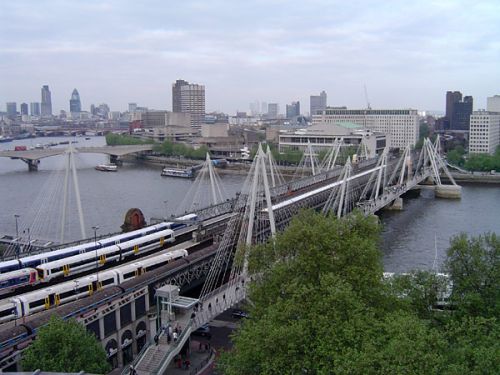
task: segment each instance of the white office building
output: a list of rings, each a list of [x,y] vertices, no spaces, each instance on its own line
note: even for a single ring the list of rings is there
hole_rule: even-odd
[[[469,151],[469,153],[484,153],[493,154],[500,143],[500,112],[493,112],[481,110],[482,111],[474,111],[470,117]]]
[[[488,97],[487,100],[487,111],[494,112],[500,112],[500,95],[495,95],[492,97]]]
[[[409,144],[414,147],[419,138],[419,120],[417,110],[409,109],[384,110],[366,109],[357,110],[342,108],[332,108],[329,107],[320,114],[311,116],[313,125],[318,124],[336,124],[340,122],[350,122],[361,126],[374,132],[386,134],[390,137],[390,147],[397,148],[404,148]]]
[[[305,152],[310,145],[317,152],[324,150],[330,150],[334,144],[335,140],[341,140],[344,147],[348,147],[352,146],[359,147],[362,141],[367,149],[368,157],[372,158],[381,153],[390,141],[385,134],[375,133],[356,124],[345,122],[341,122],[333,125],[325,124],[320,124],[301,129],[281,130],[279,134],[279,148],[280,154],[289,150],[300,150]]]

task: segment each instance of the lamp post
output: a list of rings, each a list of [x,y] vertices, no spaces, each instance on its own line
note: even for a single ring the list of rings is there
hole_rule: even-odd
[[[15,247],[16,251],[16,258],[19,258],[19,239],[18,222],[18,218],[21,216],[17,214],[14,214],[15,219],[16,233],[16,243]]]
[[[99,228],[99,226],[93,226],[92,228],[94,232],[95,248],[96,267],[96,288],[100,287],[99,286],[98,271],[98,257],[97,238],[97,231]]]
[[[28,236],[27,249],[28,247],[28,254],[30,251],[30,244],[31,246],[30,241],[31,243],[30,238],[30,229],[29,227],[25,230],[23,230],[23,234],[27,232]]]
[[[17,214],[14,214],[15,219],[16,231],[16,238],[20,237],[19,236],[18,227],[18,218],[21,216]]]
[[[163,202],[165,206],[165,220],[167,220],[168,214],[168,200],[164,200]]]

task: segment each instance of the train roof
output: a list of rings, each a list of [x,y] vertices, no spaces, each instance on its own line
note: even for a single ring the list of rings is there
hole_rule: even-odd
[[[86,249],[86,248],[95,246],[95,242],[87,242],[82,244],[81,244],[56,250],[48,251],[34,255],[29,256],[20,258],[21,262],[28,262],[36,260],[43,259],[47,258],[49,256],[53,256],[66,253],[66,252],[71,251],[78,251],[82,249]]]
[[[0,267],[7,267],[13,265],[18,265],[19,263],[20,262],[16,259],[17,260],[12,260],[4,261],[0,262]]]
[[[38,269],[50,269],[56,267],[63,266],[74,262],[78,260],[89,259],[95,258],[97,251],[98,255],[117,248],[117,245],[112,245],[93,251],[89,252],[68,257],[54,261],[41,264],[35,267]]]
[[[157,232],[138,238],[119,244],[119,246],[133,246],[138,245],[151,239],[159,238],[164,236],[171,235],[175,233],[172,229],[166,229],[159,232]]]
[[[168,227],[168,223],[163,222],[153,225],[149,226],[136,230],[128,232],[123,233],[118,235],[106,238],[102,238],[99,242],[103,242],[111,240],[115,241],[120,240],[124,238],[126,238],[132,235],[138,234],[148,230],[161,230]]]
[[[26,276],[30,274],[32,272],[36,272],[36,270],[32,268],[25,268],[23,269],[12,271],[5,273],[0,274],[0,281],[6,280],[15,277]]]

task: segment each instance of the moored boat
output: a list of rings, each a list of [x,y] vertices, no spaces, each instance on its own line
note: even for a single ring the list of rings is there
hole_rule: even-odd
[[[96,170],[108,172],[116,172],[117,170],[117,166],[113,164],[100,164],[95,167]]]
[[[186,169],[170,168],[164,167],[161,173],[162,176],[174,177],[189,178],[193,178],[194,174],[192,169]]]

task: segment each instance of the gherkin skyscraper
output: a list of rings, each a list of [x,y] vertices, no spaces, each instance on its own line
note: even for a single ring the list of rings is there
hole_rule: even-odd
[[[81,112],[81,103],[79,94],[76,88],[75,88],[72,93],[70,101],[70,112],[73,113],[77,113]]]

